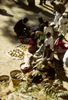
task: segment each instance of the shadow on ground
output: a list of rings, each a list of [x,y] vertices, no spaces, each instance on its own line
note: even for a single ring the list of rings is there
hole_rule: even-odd
[[[16,6],[17,4],[19,8],[24,9],[28,11],[31,11],[37,14],[40,12],[42,12],[43,15],[44,13],[44,15],[53,19],[54,18],[54,14],[51,13],[47,11],[45,11],[39,7],[38,6],[34,6],[32,7],[31,5],[31,7],[25,4],[25,2],[22,2],[13,0],[14,3],[15,1]],[[53,12],[53,8],[51,6],[47,5],[45,6],[41,6],[46,8],[44,9],[47,9],[51,11],[52,12]],[[49,7],[51,8],[48,8]]]
[[[68,82],[68,79],[65,74],[63,67],[63,62],[59,60],[55,59],[55,64],[56,68],[55,66],[57,77],[59,79],[61,80],[59,81],[64,81]]]
[[[55,69],[57,77],[57,79],[59,79],[62,85],[63,83],[64,80],[67,84],[68,83],[68,79],[65,74],[63,67],[63,65],[62,61],[55,59]],[[65,95],[59,96],[64,100],[68,100],[68,95],[67,94]],[[61,90],[67,91],[67,89],[62,86],[61,88],[60,86],[60,90],[63,89]]]
[[[9,29],[7,25],[5,28],[3,28],[2,32],[4,33],[2,34],[4,38],[5,36],[9,41],[10,42],[14,44],[17,44],[17,38],[16,34],[12,34],[14,33],[10,30],[10,27]]]
[[[27,17],[28,16],[29,18],[34,18],[34,19],[31,19],[33,21],[34,20],[35,21],[36,16],[35,16],[36,13],[38,15],[41,11],[43,15],[45,15],[45,20],[49,20],[49,17],[51,21],[53,20],[54,16],[52,13],[48,12],[48,11],[44,10],[40,6],[39,7],[36,6],[35,7],[30,7],[26,4],[26,2],[25,2],[26,0],[17,0],[17,1],[13,0],[10,1],[10,0],[8,0],[8,2],[4,0],[1,1],[0,5],[2,5],[8,8],[12,11],[13,7],[20,8],[20,9],[24,9],[25,11],[30,11],[30,12],[33,12],[32,15],[28,14],[28,13],[25,13]],[[8,23],[8,24],[6,24],[7,25],[2,28],[2,31],[3,31],[3,36],[7,37],[13,43],[13,39],[15,39],[16,40],[16,38],[15,35],[14,35],[15,33],[12,33],[9,26],[13,26],[14,27],[14,24],[15,24],[14,20],[10,18],[10,19],[4,22],[4,23]],[[8,13],[9,12],[2,8],[0,9],[0,14],[7,17],[14,17],[14,15]],[[14,30],[12,29],[12,31]],[[10,8],[11,7],[11,9]],[[47,8],[49,10],[48,8]],[[47,18],[48,17],[48,19]],[[47,5],[48,6],[48,5]],[[53,12],[53,11],[52,11]],[[35,16],[35,17],[34,17]]]
[[[10,14],[4,9],[0,9],[0,14],[5,16],[12,17],[14,16]]]

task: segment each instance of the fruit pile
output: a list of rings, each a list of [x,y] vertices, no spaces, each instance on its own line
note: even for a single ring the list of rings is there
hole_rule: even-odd
[[[12,50],[9,52],[8,53],[11,57],[18,58],[22,59],[24,57],[24,53],[23,50],[19,49],[21,48],[17,48],[13,50]]]

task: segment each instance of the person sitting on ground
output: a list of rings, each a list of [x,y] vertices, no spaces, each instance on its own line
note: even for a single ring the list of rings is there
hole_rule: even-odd
[[[24,59],[23,58],[23,63],[20,64],[20,67],[23,73],[27,73],[29,69],[30,70],[32,67],[31,60],[32,54],[31,54],[27,52],[25,52]]]
[[[45,61],[44,59],[43,64],[41,68],[42,73],[43,72],[47,72],[47,75],[46,75],[48,78],[48,80],[54,80],[55,78],[55,73],[56,75],[55,69],[53,65],[54,64],[52,64],[49,62],[45,62]],[[46,82],[47,81],[45,77],[44,81]]]
[[[25,28],[23,30],[23,34],[22,35],[18,37],[18,42],[26,44],[28,44],[28,43],[30,36],[31,32],[27,32],[29,31]]]
[[[29,72],[33,70],[35,65],[36,65],[36,61],[41,57],[38,57],[27,51],[24,51],[24,56],[23,63],[20,64],[20,67],[21,69],[24,74]]]
[[[44,61],[41,61],[39,62],[34,66],[32,71],[29,73],[29,79],[28,79],[30,82],[39,83],[42,81],[47,82],[48,81],[49,82],[53,82],[55,79],[55,69],[50,65],[51,64]],[[45,75],[44,76],[44,74],[45,74]]]
[[[54,65],[54,52],[50,49],[50,45],[46,45],[45,48],[43,56],[44,57],[36,60],[36,66],[35,64],[34,68],[37,67],[37,69],[43,72],[47,72],[49,76],[52,76],[50,77],[54,79],[55,77],[55,71],[53,63]]]
[[[50,49],[50,45],[48,44],[46,44],[44,48],[44,50],[42,54],[42,57],[35,62],[43,61],[44,60],[48,62],[49,60],[49,62],[53,62],[54,58],[54,51]]]
[[[36,62],[37,56],[32,55],[32,54],[27,51],[25,51],[24,60],[23,58],[23,63],[20,64],[20,67],[23,73],[26,73],[33,69],[34,62]]]
[[[45,46],[43,54],[44,60],[48,62],[48,61],[53,62],[54,58],[54,52],[51,48],[50,50],[50,44],[46,44],[46,46]]]
[[[40,31],[36,31],[35,33],[38,40],[37,39],[38,49],[41,45],[42,44],[44,43],[45,35],[44,33]]]
[[[42,17],[39,17],[38,20],[39,22],[39,26],[38,31],[37,29],[35,33],[37,33],[35,34],[39,36],[39,44],[43,43],[45,38],[45,35],[43,31],[44,27],[48,24],[48,21],[44,21]]]
[[[36,51],[36,55],[40,55],[43,54],[45,46],[48,44],[50,45],[50,49],[53,50],[54,48],[54,41],[53,37],[52,37],[50,32],[48,32],[47,34],[46,32],[46,37],[43,44],[41,44],[40,48]]]
[[[29,46],[28,47],[28,51],[31,53],[35,53],[35,52],[37,49],[37,38],[35,34],[35,32],[32,32],[30,36],[28,44]]]
[[[20,19],[15,25],[14,27],[14,31],[17,35],[18,38],[24,35],[25,34],[24,31],[25,33],[24,29],[26,29],[28,31],[29,31],[29,27],[25,24],[27,23],[29,19],[26,17],[24,19]]]
[[[42,31],[43,32],[44,27],[47,23],[47,21],[44,21],[42,17],[40,17],[38,18],[39,24],[39,31]]]

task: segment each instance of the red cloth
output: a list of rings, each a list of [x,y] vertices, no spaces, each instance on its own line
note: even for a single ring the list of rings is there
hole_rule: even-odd
[[[59,46],[63,49],[68,49],[68,46],[65,46],[65,44],[68,44],[58,39],[56,40],[54,45],[57,46]]]
[[[30,45],[34,45],[35,44],[32,38],[31,37],[28,44]]]

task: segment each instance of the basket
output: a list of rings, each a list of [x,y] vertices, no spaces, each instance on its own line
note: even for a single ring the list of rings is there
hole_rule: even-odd
[[[21,81],[21,78],[18,76],[22,73],[21,72],[20,70],[14,70],[10,72],[11,80],[12,80],[13,86],[17,86]]]
[[[10,79],[8,75],[1,75],[0,78],[0,84],[4,84],[5,86],[9,85],[9,79]]]
[[[32,67],[25,67],[23,70],[21,67],[24,63],[22,63],[21,62],[20,67],[21,71],[25,74],[29,71],[30,71]]]

